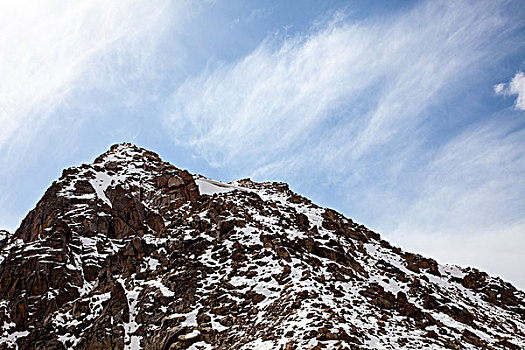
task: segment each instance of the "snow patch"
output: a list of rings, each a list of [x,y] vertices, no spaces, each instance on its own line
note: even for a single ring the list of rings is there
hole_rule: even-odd
[[[198,186],[201,195],[212,195],[217,193],[221,193],[230,192],[234,190],[234,186],[216,181],[212,180],[204,179],[197,179],[195,181]]]
[[[109,207],[112,207],[112,205],[108,198],[106,197],[105,192],[108,186],[112,183],[113,179],[113,178],[106,173],[104,172],[97,172],[96,174],[96,178],[89,181],[95,190],[97,194],[98,198],[99,198],[105,202]]]

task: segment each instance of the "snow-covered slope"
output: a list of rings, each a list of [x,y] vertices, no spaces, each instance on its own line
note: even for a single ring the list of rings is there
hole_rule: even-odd
[[[525,295],[507,283],[474,269],[445,265],[392,246],[375,233],[332,210],[323,208],[294,193],[284,183],[258,183],[246,179],[227,184],[192,175],[163,161],[155,154],[130,144],[114,146],[91,164],[65,170],[2,248],[0,260],[0,348],[43,349],[338,349],[430,349],[523,348],[525,344]]]

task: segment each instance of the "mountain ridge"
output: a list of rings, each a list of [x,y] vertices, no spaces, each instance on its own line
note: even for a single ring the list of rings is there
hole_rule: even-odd
[[[290,190],[287,184],[276,182],[259,183],[246,179],[224,183],[193,174],[165,162],[155,153],[128,143],[114,145],[92,163],[65,169],[12,235],[1,238],[0,273],[0,349],[74,348],[79,349],[310,349],[480,348],[519,349],[525,345],[525,294],[506,282],[474,269],[442,264],[391,245],[378,234],[330,209],[322,208]]]

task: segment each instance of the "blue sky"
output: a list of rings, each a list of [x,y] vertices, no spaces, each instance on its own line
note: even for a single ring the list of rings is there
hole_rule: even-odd
[[[248,176],[260,181],[280,180],[322,205],[331,207],[378,231],[395,245],[436,258],[440,262],[475,266],[502,277],[524,289],[525,241],[525,75],[525,7],[521,1],[176,1],[77,1],[69,4],[59,1],[20,1],[0,6],[0,226],[13,231],[64,167],[90,162],[113,143],[129,141],[158,152],[166,161],[224,182]]]

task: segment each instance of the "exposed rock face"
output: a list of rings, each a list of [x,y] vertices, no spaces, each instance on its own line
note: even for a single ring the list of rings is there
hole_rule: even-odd
[[[433,260],[392,247],[377,234],[332,210],[319,207],[291,191],[284,183],[256,183],[247,179],[225,184],[194,176],[163,161],[154,153],[129,144],[120,144],[113,147],[90,164],[65,170],[61,178],[52,185],[14,234],[0,231],[0,349],[240,349],[296,349],[439,348],[462,349],[486,348],[517,349],[525,346],[525,295],[511,285],[477,270],[439,264]]]
[[[0,230],[0,249],[4,247],[7,243],[8,239],[9,241],[9,237],[11,234],[6,230]]]

